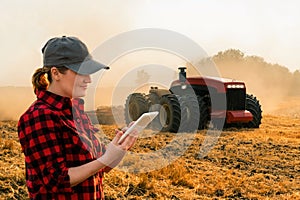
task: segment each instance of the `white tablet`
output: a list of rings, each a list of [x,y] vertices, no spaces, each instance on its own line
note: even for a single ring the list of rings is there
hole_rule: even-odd
[[[155,112],[150,112],[142,114],[134,123],[131,127],[129,127],[126,131],[121,137],[118,142],[120,144],[126,137],[128,135],[133,131],[135,130],[139,133],[144,129],[145,129],[148,124],[157,116],[159,112],[157,111],[153,111]]]

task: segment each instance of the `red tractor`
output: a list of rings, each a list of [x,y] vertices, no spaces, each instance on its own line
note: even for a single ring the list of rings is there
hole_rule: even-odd
[[[225,127],[236,127],[259,128],[262,117],[262,112],[260,102],[252,95],[247,95],[246,90],[245,83],[228,79],[212,77],[186,77],[186,67],[179,67],[179,80],[173,81],[169,90],[165,89],[160,89],[156,87],[151,87],[149,94],[138,93],[134,93],[128,96],[125,105],[125,119],[127,124],[133,120],[135,120],[143,113],[156,110],[159,114],[153,122],[151,126],[165,132],[189,132],[197,130],[205,129],[211,126],[219,129]]]

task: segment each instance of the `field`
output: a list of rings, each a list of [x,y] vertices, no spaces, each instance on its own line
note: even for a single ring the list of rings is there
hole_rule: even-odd
[[[162,168],[163,164],[169,161],[165,158],[160,160],[154,158],[145,161],[146,165],[137,167],[135,172],[127,172],[123,170],[114,169],[105,176],[104,187],[107,199],[300,199],[300,109],[299,100],[291,99],[290,101],[280,105],[278,110],[264,115],[260,129],[244,129],[240,130],[232,128],[224,130],[211,150],[203,157],[199,157],[205,138],[213,137],[213,135],[207,136],[206,130],[197,132],[191,144],[187,146],[185,153]],[[24,170],[24,158],[20,150],[20,146],[17,139],[16,121],[1,121],[0,126],[0,199],[27,199]],[[140,138],[131,152],[150,153],[166,147],[177,135],[169,133],[157,133],[150,138]],[[101,125],[101,129],[111,138],[114,133],[115,125]],[[133,167],[136,160],[132,158],[125,158],[122,166]],[[178,146],[174,145],[170,147],[170,153],[178,151]],[[147,165],[156,168],[156,170],[145,172]],[[181,137],[189,137],[185,133]],[[281,114],[276,116],[276,112]]]

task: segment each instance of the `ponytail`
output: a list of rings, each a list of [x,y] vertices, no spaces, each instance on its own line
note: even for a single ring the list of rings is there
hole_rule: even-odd
[[[35,95],[37,91],[38,90],[47,90],[48,86],[50,85],[52,81],[51,70],[52,67],[46,66],[44,66],[44,67],[36,69],[32,77],[32,82]],[[60,73],[65,74],[65,72],[69,69],[63,66],[58,66],[57,69]]]
[[[37,91],[38,90],[46,90],[48,87],[50,83],[50,80],[48,80],[48,76],[45,74],[51,69],[43,67],[45,68],[37,68],[32,77],[32,81],[33,87],[35,94]]]

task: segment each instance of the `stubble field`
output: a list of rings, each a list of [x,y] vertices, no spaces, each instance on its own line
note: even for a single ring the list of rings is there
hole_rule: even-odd
[[[183,155],[166,166],[146,173],[141,173],[139,169],[134,173],[115,169],[105,175],[104,188],[107,199],[300,199],[300,106],[297,100],[293,100],[281,105],[278,111],[263,116],[262,124],[259,129],[228,129],[223,131],[214,147],[206,156],[200,158],[199,153],[204,140],[207,136],[207,130],[198,131],[193,140]],[[1,121],[0,126],[0,199],[27,199],[27,191],[25,186],[24,163],[24,158],[21,152],[17,137],[16,121]],[[150,138],[140,138],[131,151],[138,153],[151,153],[163,148],[173,140],[176,136],[170,133],[157,133]],[[107,136],[111,138],[114,133],[115,125],[101,125],[100,127]],[[149,166],[159,165],[165,161],[146,160]],[[134,164],[134,159],[125,158],[122,164],[129,166]],[[170,146],[170,152],[178,151],[179,146]]]

